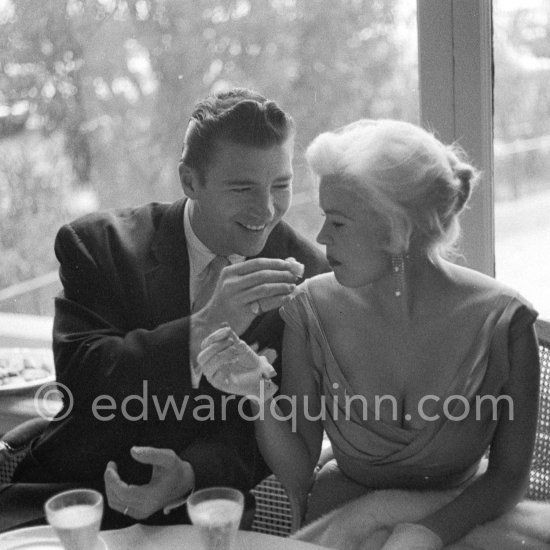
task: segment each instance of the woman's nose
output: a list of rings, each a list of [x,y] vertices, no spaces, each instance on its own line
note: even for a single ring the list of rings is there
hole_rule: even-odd
[[[316,238],[316,241],[320,244],[325,245],[329,244],[329,233],[326,226],[326,221],[323,225]]]

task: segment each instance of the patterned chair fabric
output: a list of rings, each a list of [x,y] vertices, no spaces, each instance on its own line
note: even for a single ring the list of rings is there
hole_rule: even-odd
[[[252,527],[253,531],[274,535],[283,536],[287,536],[296,530],[299,526],[293,515],[293,508],[290,503],[287,493],[276,477],[272,475],[265,479],[252,490],[256,500],[256,509]]]
[[[539,399],[539,409],[537,433],[531,470],[529,490],[526,497],[535,500],[550,500],[550,321],[537,320],[536,327],[539,344],[539,349],[541,369]]]

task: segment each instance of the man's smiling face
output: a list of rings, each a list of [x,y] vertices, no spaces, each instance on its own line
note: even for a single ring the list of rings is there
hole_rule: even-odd
[[[185,193],[193,200],[191,212],[191,224],[197,236],[212,252],[220,255],[239,254],[247,257],[256,255],[262,250],[271,231],[289,209],[292,192],[292,164],[293,140],[289,139],[285,143],[264,148],[246,146],[224,140],[218,140],[200,182],[198,174],[194,174],[192,188],[184,186]]]

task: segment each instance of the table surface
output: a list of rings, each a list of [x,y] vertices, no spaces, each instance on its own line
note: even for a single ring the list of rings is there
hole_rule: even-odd
[[[168,526],[149,526],[137,524],[125,529],[102,531],[96,550],[172,550],[176,549],[187,550],[203,550],[199,529],[190,525]],[[0,548],[12,550],[24,548],[36,548],[61,549],[60,543],[52,528],[48,526],[39,526],[0,534]],[[240,550],[326,550],[319,546],[287,538],[247,531],[238,531],[234,549]]]
[[[102,532],[101,535],[110,550],[151,550],[164,549],[201,550],[202,548],[199,530],[195,527],[188,525],[157,527],[137,524],[128,528]],[[235,550],[294,550],[318,550],[324,547],[291,539],[247,531],[238,531]]]

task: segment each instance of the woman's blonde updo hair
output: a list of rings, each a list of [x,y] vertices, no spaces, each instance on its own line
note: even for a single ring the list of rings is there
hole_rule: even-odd
[[[317,176],[341,176],[344,180],[353,182],[359,195],[387,224],[384,232],[387,236],[381,246],[389,252],[395,254],[413,251],[426,254],[432,258],[456,256],[455,244],[460,232],[458,216],[465,207],[477,178],[477,172],[467,161],[464,153],[457,146],[446,146],[425,130],[413,124],[395,120],[371,120],[363,119],[346,126],[335,132],[327,132],[318,136],[307,149],[306,158]]]

